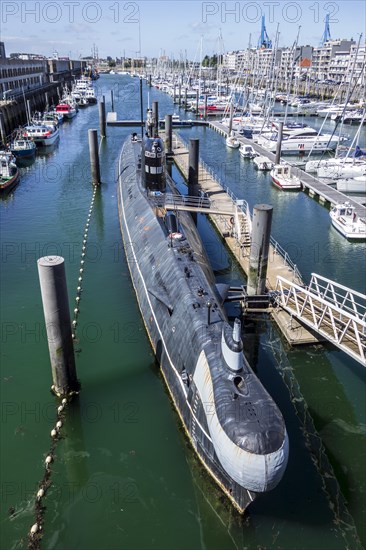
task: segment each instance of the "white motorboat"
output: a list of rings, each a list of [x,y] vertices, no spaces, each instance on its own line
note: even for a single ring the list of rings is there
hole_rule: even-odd
[[[272,182],[278,187],[283,190],[300,190],[302,186],[299,177],[298,177],[292,173],[292,169],[291,164],[285,163],[283,164],[276,164],[271,171],[270,174],[272,178]]]
[[[36,145],[45,146],[53,145],[59,136],[59,127],[44,126],[46,125],[29,125],[24,127],[23,137],[28,138],[32,138]]]
[[[333,226],[345,237],[349,240],[366,240],[366,220],[357,215],[355,207],[348,202],[337,204],[332,208],[329,215]]]
[[[348,193],[346,192],[353,193],[359,193],[366,194],[366,173],[361,176],[357,176],[353,178],[346,178],[337,180],[336,187],[338,191]]]
[[[340,136],[329,134],[318,134],[318,131],[308,126],[302,127],[288,128],[283,130],[283,138],[281,144],[281,149],[284,154],[301,154],[312,151],[315,153],[330,151],[335,150],[340,142],[346,138]],[[272,132],[274,133],[263,134],[257,138],[257,143],[272,152],[276,152],[278,136],[278,132]]]
[[[97,98],[95,93],[95,89],[92,87],[90,87],[86,89],[84,96],[85,98],[88,102],[88,104],[96,104],[97,102]]]
[[[240,143],[238,139],[235,135],[232,134],[226,138],[226,146],[233,149],[236,149],[240,147]]]
[[[92,82],[90,78],[84,76],[80,79],[76,80],[74,87],[71,93],[72,98],[79,104],[83,97],[87,99],[87,103],[83,100],[84,105],[87,105],[89,103],[96,103],[95,90],[94,90]]]
[[[252,145],[248,144],[241,144],[240,149],[239,147],[239,152],[242,157],[252,159],[257,156],[258,156],[258,154],[255,150]]]
[[[84,96],[86,95],[81,95],[78,102],[78,106],[81,108],[85,107],[89,105],[88,99]]]
[[[261,155],[260,155],[253,158],[253,161],[257,169],[263,171],[268,171],[273,169],[274,167],[274,162],[271,161],[268,157]]]

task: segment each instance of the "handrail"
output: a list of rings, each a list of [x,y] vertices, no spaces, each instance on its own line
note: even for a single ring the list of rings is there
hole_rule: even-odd
[[[200,163],[202,166],[210,175],[214,180],[228,195],[242,213],[246,216],[248,220],[249,231],[251,234],[252,228],[252,214],[251,214],[248,202],[244,199],[238,199],[228,186],[224,186],[212,168],[208,166],[204,160],[200,159]],[[302,276],[295,263],[291,259],[286,250],[271,236],[270,238],[270,242],[274,249],[274,253],[280,255],[284,259],[284,263],[293,271],[293,277],[299,279],[297,280],[302,281]],[[179,134],[180,141],[188,147],[188,141]]]

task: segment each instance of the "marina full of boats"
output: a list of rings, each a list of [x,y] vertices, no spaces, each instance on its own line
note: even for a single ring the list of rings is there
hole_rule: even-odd
[[[79,360],[84,392],[75,415],[68,416],[68,440],[62,439],[55,459],[54,494],[76,476],[82,480],[71,495],[60,490],[56,507],[49,505],[42,543],[70,548],[77,538],[87,548],[134,544],[146,548],[154,537],[159,547],[175,547],[179,534],[187,547],[218,547],[233,550],[246,547],[297,547],[300,532],[303,549],[316,548],[320,541],[326,548],[359,547],[352,518],[362,533],[364,492],[362,410],[363,381],[353,363],[337,350],[316,345],[291,351],[269,322],[259,323],[255,331],[232,322],[228,329],[219,286],[246,283],[229,256],[224,254],[216,234],[202,214],[195,229],[184,214],[162,216],[159,201],[175,186],[168,176],[165,188],[156,189],[157,174],[163,182],[167,172],[159,170],[159,139],[132,140],[130,128],[109,128],[102,159],[103,184],[98,188],[89,227],[90,242],[103,252],[103,261],[94,262],[93,247],[87,250],[83,275],[82,314],[78,316]],[[350,245],[328,219],[327,209],[303,193],[286,193],[271,184],[272,161],[264,155],[244,156],[226,146],[224,137],[200,125],[176,133],[200,138],[200,156],[239,198],[249,197],[249,204],[274,201],[273,232],[278,240],[296,250],[298,266],[307,275],[314,270],[363,291],[360,243]],[[38,182],[36,173],[30,169],[11,200],[2,201],[2,224],[8,242],[23,242],[33,254],[28,266],[16,253],[3,266],[7,283],[3,288],[3,311],[11,321],[15,297],[23,315],[14,317],[30,326],[41,322],[41,307],[35,307],[34,296],[39,289],[33,258],[35,238],[46,253],[70,238],[82,246],[85,219],[92,190],[89,177],[70,181],[67,173],[58,182]],[[6,474],[33,488],[37,479],[33,464],[42,460],[39,439],[48,437],[49,418],[21,424],[14,414],[6,425],[10,456],[19,457],[25,449],[29,458],[21,470],[18,460],[6,462]],[[90,110],[91,120],[79,112],[77,122],[59,127],[60,143],[53,159],[80,167],[87,156],[86,130],[97,125],[97,112]],[[46,362],[44,346],[31,337],[22,346],[14,336],[6,342],[6,375],[23,376],[23,363],[30,359],[35,368]],[[31,520],[21,493],[7,497],[6,506],[16,506],[16,518],[3,522],[7,546],[15,548]],[[229,498],[243,507],[251,497],[252,512],[241,522],[210,479],[177,426],[182,422],[209,468],[215,471]],[[20,398],[30,405],[36,390],[42,407],[50,405],[49,382],[43,375],[40,380],[30,377],[25,391],[8,381],[9,398]],[[248,488],[237,467],[247,458],[254,467],[257,487]],[[262,439],[232,429],[234,423],[254,426],[252,433],[266,431],[268,415],[279,429],[267,431]],[[259,495],[261,477],[273,473],[277,459],[278,486]],[[167,387],[183,418],[176,417],[162,385],[161,372],[167,377]],[[69,259],[68,286],[80,276],[79,263]],[[98,486],[104,497],[90,503],[81,492]],[[97,402],[103,412],[96,421],[85,414],[88,404]],[[86,337],[86,328],[98,326],[104,333],[100,341]],[[207,268],[201,247],[201,238],[207,246],[215,272]],[[201,401],[197,395],[210,378],[216,385]],[[121,228],[128,255],[123,255],[122,242],[112,249]],[[95,519],[87,530],[79,530],[86,513]],[[347,524],[339,500],[344,493],[348,495],[347,505]],[[117,190],[114,170],[109,169],[116,158],[120,165]],[[171,101],[158,94],[166,112],[173,112]],[[186,188],[174,166],[173,178],[185,193]],[[236,362],[242,339],[245,353],[242,364]],[[124,104],[117,106],[126,118],[132,114]],[[153,357],[152,344],[163,369],[159,371]],[[319,445],[319,454],[306,446],[313,442]],[[29,445],[29,431],[34,430],[35,445]],[[104,517],[106,531],[98,529],[100,517]],[[213,301],[209,323],[207,298]],[[263,454],[253,453],[253,445],[265,450]],[[282,449],[284,453],[266,453],[266,449]],[[229,485],[228,473],[239,478]],[[343,464],[339,475],[331,467]],[[187,336],[194,330],[197,335],[192,342]],[[263,410],[252,398],[263,400]],[[228,421],[220,434],[216,427]],[[152,303],[156,318],[148,313]],[[198,472],[193,478],[191,461]],[[184,420],[190,416],[196,420],[190,424]],[[252,446],[246,456],[244,445]],[[138,529],[143,519],[146,530]],[[232,165],[241,170],[229,172]],[[312,415],[318,424],[312,428]],[[222,406],[215,406],[217,395]]]
[[[7,194],[20,182],[20,172],[17,165],[34,160],[36,155],[37,147],[48,148],[57,144],[60,136],[60,125],[65,121],[73,119],[77,114],[80,106],[95,105],[97,101],[95,90],[93,86],[93,78],[83,76],[74,83],[71,92],[65,88],[59,103],[41,112],[30,113],[26,107],[27,115],[27,124],[14,130],[11,136],[0,147],[1,168],[0,179],[0,193]]]

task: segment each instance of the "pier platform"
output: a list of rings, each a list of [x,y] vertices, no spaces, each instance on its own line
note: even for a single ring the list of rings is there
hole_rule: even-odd
[[[243,239],[240,243],[233,235],[233,227],[228,216],[210,213],[209,217],[220,235],[240,266],[247,275],[249,271],[250,239]],[[284,311],[277,311],[271,308],[270,313],[288,342],[292,345],[315,343],[320,342],[319,338],[309,331]],[[202,191],[212,202],[215,206],[223,211],[233,211],[235,207],[235,200],[212,176],[201,162],[199,168],[199,184]],[[276,246],[271,243],[269,253],[266,285],[269,290],[275,290],[277,282],[277,276],[281,275],[302,286],[304,284],[297,270],[292,267],[278,251]],[[189,153],[187,147],[178,135],[174,132],[173,149],[174,154],[172,158],[185,179],[188,180]]]
[[[366,207],[351,197],[347,196],[298,167],[293,167],[292,172],[295,175],[299,177],[304,191],[308,192],[311,197],[317,197],[320,203],[329,203],[331,208],[338,203],[348,202],[354,207],[359,217],[366,217]],[[240,142],[246,145],[251,145],[258,154],[266,156],[272,161],[275,162],[275,154],[262,147],[252,139],[250,139],[237,135]],[[228,128],[220,122],[214,121],[209,122],[209,127],[226,137],[228,134]]]

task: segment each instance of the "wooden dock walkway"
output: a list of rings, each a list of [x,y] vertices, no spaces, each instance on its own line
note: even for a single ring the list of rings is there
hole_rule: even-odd
[[[348,202],[354,207],[359,217],[366,218],[366,207],[361,204],[350,197],[345,195],[339,191],[328,185],[312,175],[297,167],[293,167],[291,172],[299,177],[304,191],[308,191],[309,195],[313,197],[317,196],[322,203],[328,203],[331,207],[338,203]],[[256,152],[267,157],[275,163],[275,154],[274,154],[261,146],[253,140],[241,136],[237,136],[240,142],[247,145],[252,145]],[[213,121],[209,123],[209,127],[226,137],[228,133],[228,127],[219,122]]]
[[[234,228],[229,216],[210,213],[209,217],[231,252],[244,272],[248,275],[249,267],[250,241],[249,228],[251,223],[249,209],[246,213],[247,220],[243,220],[241,236],[239,240],[234,234]],[[238,200],[229,190],[224,189],[205,165],[200,161],[199,170],[199,184],[202,191],[218,209],[231,212],[237,208],[237,204],[246,202]],[[275,290],[277,283],[277,276],[280,275],[302,286],[303,282],[297,269],[277,243],[273,241],[270,246],[266,285],[269,290]],[[284,311],[278,308],[271,311],[273,317],[290,344],[316,343],[320,341],[318,337],[304,327]],[[188,179],[189,154],[187,147],[178,135],[174,133],[173,142],[174,162],[186,180]]]

